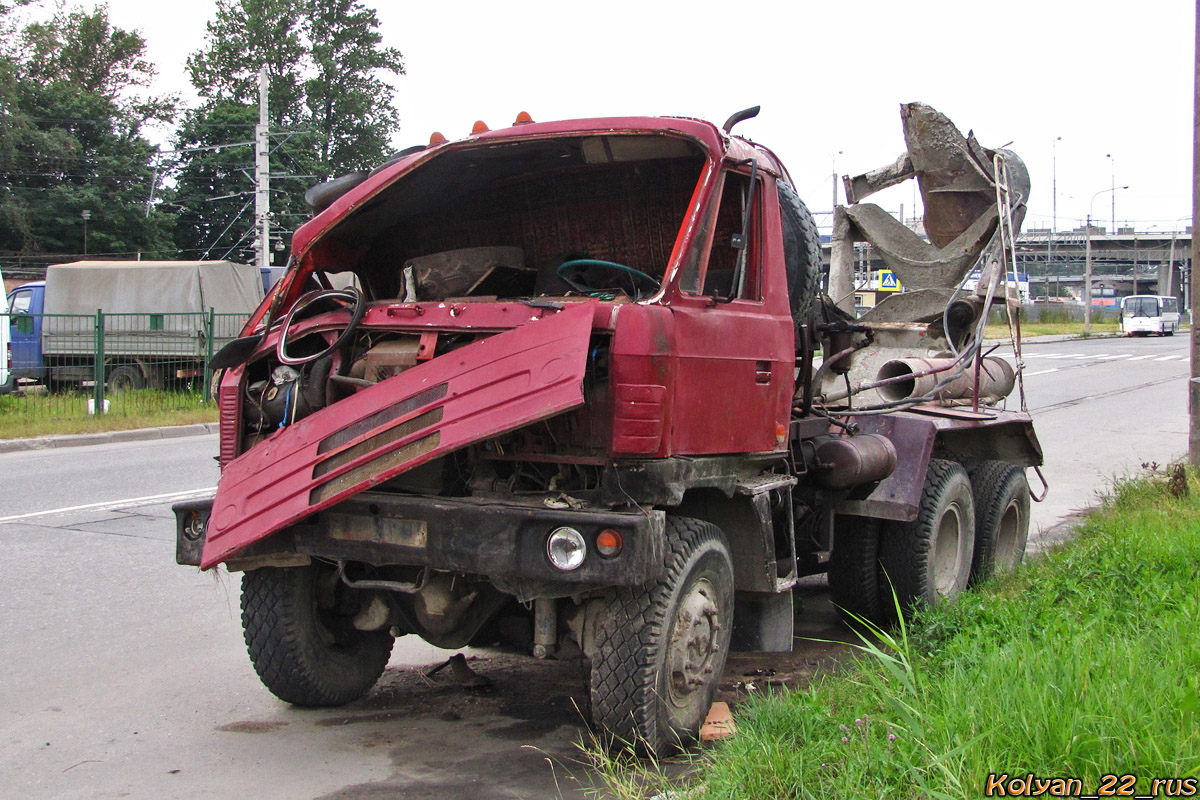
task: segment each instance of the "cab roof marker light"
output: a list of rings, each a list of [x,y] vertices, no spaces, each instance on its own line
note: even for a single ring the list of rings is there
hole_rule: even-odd
[[[516,125],[532,123],[533,121],[531,115],[525,111],[518,112],[518,114],[513,124]]]
[[[477,120],[472,127],[471,134],[475,135],[487,132],[490,130],[486,123],[481,120]]]
[[[435,131],[430,135],[429,146],[444,144],[449,140],[440,132]]]

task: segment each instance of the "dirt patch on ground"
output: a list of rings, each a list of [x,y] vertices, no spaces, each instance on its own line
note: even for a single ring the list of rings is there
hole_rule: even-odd
[[[352,745],[365,752],[386,752],[392,769],[385,779],[347,786],[325,798],[352,800],[402,796],[406,798],[536,798],[581,797],[597,786],[583,748],[590,744],[587,669],[585,661],[535,660],[524,654],[488,650],[466,662],[488,685],[477,688],[464,686],[449,667],[430,674],[430,667],[389,669],[369,696],[344,708],[306,713],[302,721],[319,728],[353,728]],[[848,643],[855,637],[838,623],[823,579],[807,579],[796,590],[800,608],[792,653],[731,653],[718,695],[734,709],[751,694],[769,690],[805,688],[816,676],[833,669],[853,652]],[[220,727],[224,730],[266,732],[281,724],[243,721]]]

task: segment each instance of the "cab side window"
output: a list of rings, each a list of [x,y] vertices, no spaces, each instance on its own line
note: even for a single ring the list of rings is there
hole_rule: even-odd
[[[756,300],[760,299],[759,284],[759,271],[761,199],[761,180],[756,181],[755,191],[750,194],[750,176],[728,171],[724,178],[719,206],[717,210],[714,233],[703,288],[703,294],[718,297]],[[750,208],[748,234],[743,242],[743,229],[745,224],[747,204]]]
[[[26,313],[30,307],[32,299],[32,292],[26,291],[24,292],[17,292],[12,296],[9,310],[9,314]]]

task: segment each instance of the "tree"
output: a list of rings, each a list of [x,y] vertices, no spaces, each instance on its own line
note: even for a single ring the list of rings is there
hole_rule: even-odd
[[[399,131],[399,117],[394,105],[394,89],[379,77],[379,73],[404,74],[402,55],[395,48],[382,48],[377,16],[373,10],[365,8],[359,0],[316,0],[306,27],[315,73],[305,84],[309,121],[318,149],[320,167],[327,177],[377,165],[387,153],[391,137]]]
[[[112,27],[103,6],[90,13],[80,10],[60,11],[48,22],[26,24],[6,37],[0,60],[0,251],[76,255],[85,252],[83,211],[90,212],[87,252],[131,256],[139,252],[152,256],[171,255],[170,218],[153,208],[147,213],[154,149],[142,133],[145,125],[173,118],[174,98],[147,96],[144,91],[155,72],[144,56],[145,44],[140,35]]]
[[[306,11],[307,0],[218,0],[215,18],[207,24],[207,48],[191,55],[186,61],[191,81],[200,96],[212,102],[232,100],[256,106],[258,101],[258,74],[261,67],[267,66],[269,79],[268,104],[272,126],[279,128],[304,122],[303,83],[302,72],[308,57],[308,49],[302,38],[301,18]]]
[[[390,141],[399,128],[393,89],[384,78],[403,74],[402,54],[381,44],[377,15],[358,0],[219,0],[215,17],[209,24],[205,48],[188,58],[190,77],[205,103],[187,114],[175,143],[180,152],[175,200],[180,210],[179,244],[185,251],[217,255],[250,240],[252,223],[253,153],[251,148],[199,149],[253,138],[253,125],[257,120],[258,70],[265,65],[268,72],[268,103],[271,132],[272,216],[278,229],[291,230],[309,214],[301,199],[306,188],[327,178],[379,164],[390,153]]]
[[[253,212],[253,148],[248,143],[254,139],[254,127],[258,119],[257,109],[247,104],[231,100],[217,100],[184,114],[175,139],[181,158],[175,174],[174,186],[164,193],[164,201],[177,212],[176,241],[182,257],[191,259],[222,258],[238,253],[239,249],[248,246]]]

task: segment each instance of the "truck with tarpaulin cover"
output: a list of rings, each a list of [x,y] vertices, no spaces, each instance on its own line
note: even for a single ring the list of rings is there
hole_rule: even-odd
[[[409,149],[376,170],[345,176],[309,191],[316,214],[292,238],[292,266],[237,339],[215,356],[222,474],[215,496],[175,506],[178,563],[242,572],[242,623],[251,660],[267,688],[286,702],[310,706],[345,704],[366,694],[383,672],[396,637],[414,635],[445,649],[507,641],[537,656],[588,660],[591,720],[610,741],[661,754],[695,740],[731,650],[788,651],[793,640],[793,588],[802,576],[828,572],[833,599],[848,619],[889,623],[892,586],[904,611],[953,596],[970,583],[1020,560],[1030,522],[1028,469],[1042,463],[1029,414],[1006,399],[1020,381],[1015,367],[981,348],[988,307],[1014,299],[1004,279],[1029,187],[1023,164],[1009,151],[985,149],[927,105],[902,106],[907,151],[895,164],[846,180],[851,203],[836,216],[832,272],[823,278],[819,232],[783,164],[770,150],[730,132],[758,109],[737,113],[722,127],[695,119],[631,117],[539,123],[522,114],[513,126]],[[855,241],[872,241],[908,289],[854,319],[851,254]],[[895,229],[862,197],[914,177],[926,200],[929,240]],[[348,271],[356,286],[334,289],[327,276]],[[977,265],[983,273],[974,290],[962,285]]]
[[[102,345],[105,380],[112,389],[162,388],[204,376],[204,360],[236,336],[244,321],[263,301],[262,279],[257,268],[228,261],[81,261],[48,266],[45,280],[21,285],[8,294],[14,377],[55,387],[76,385],[97,379],[95,354]]]

